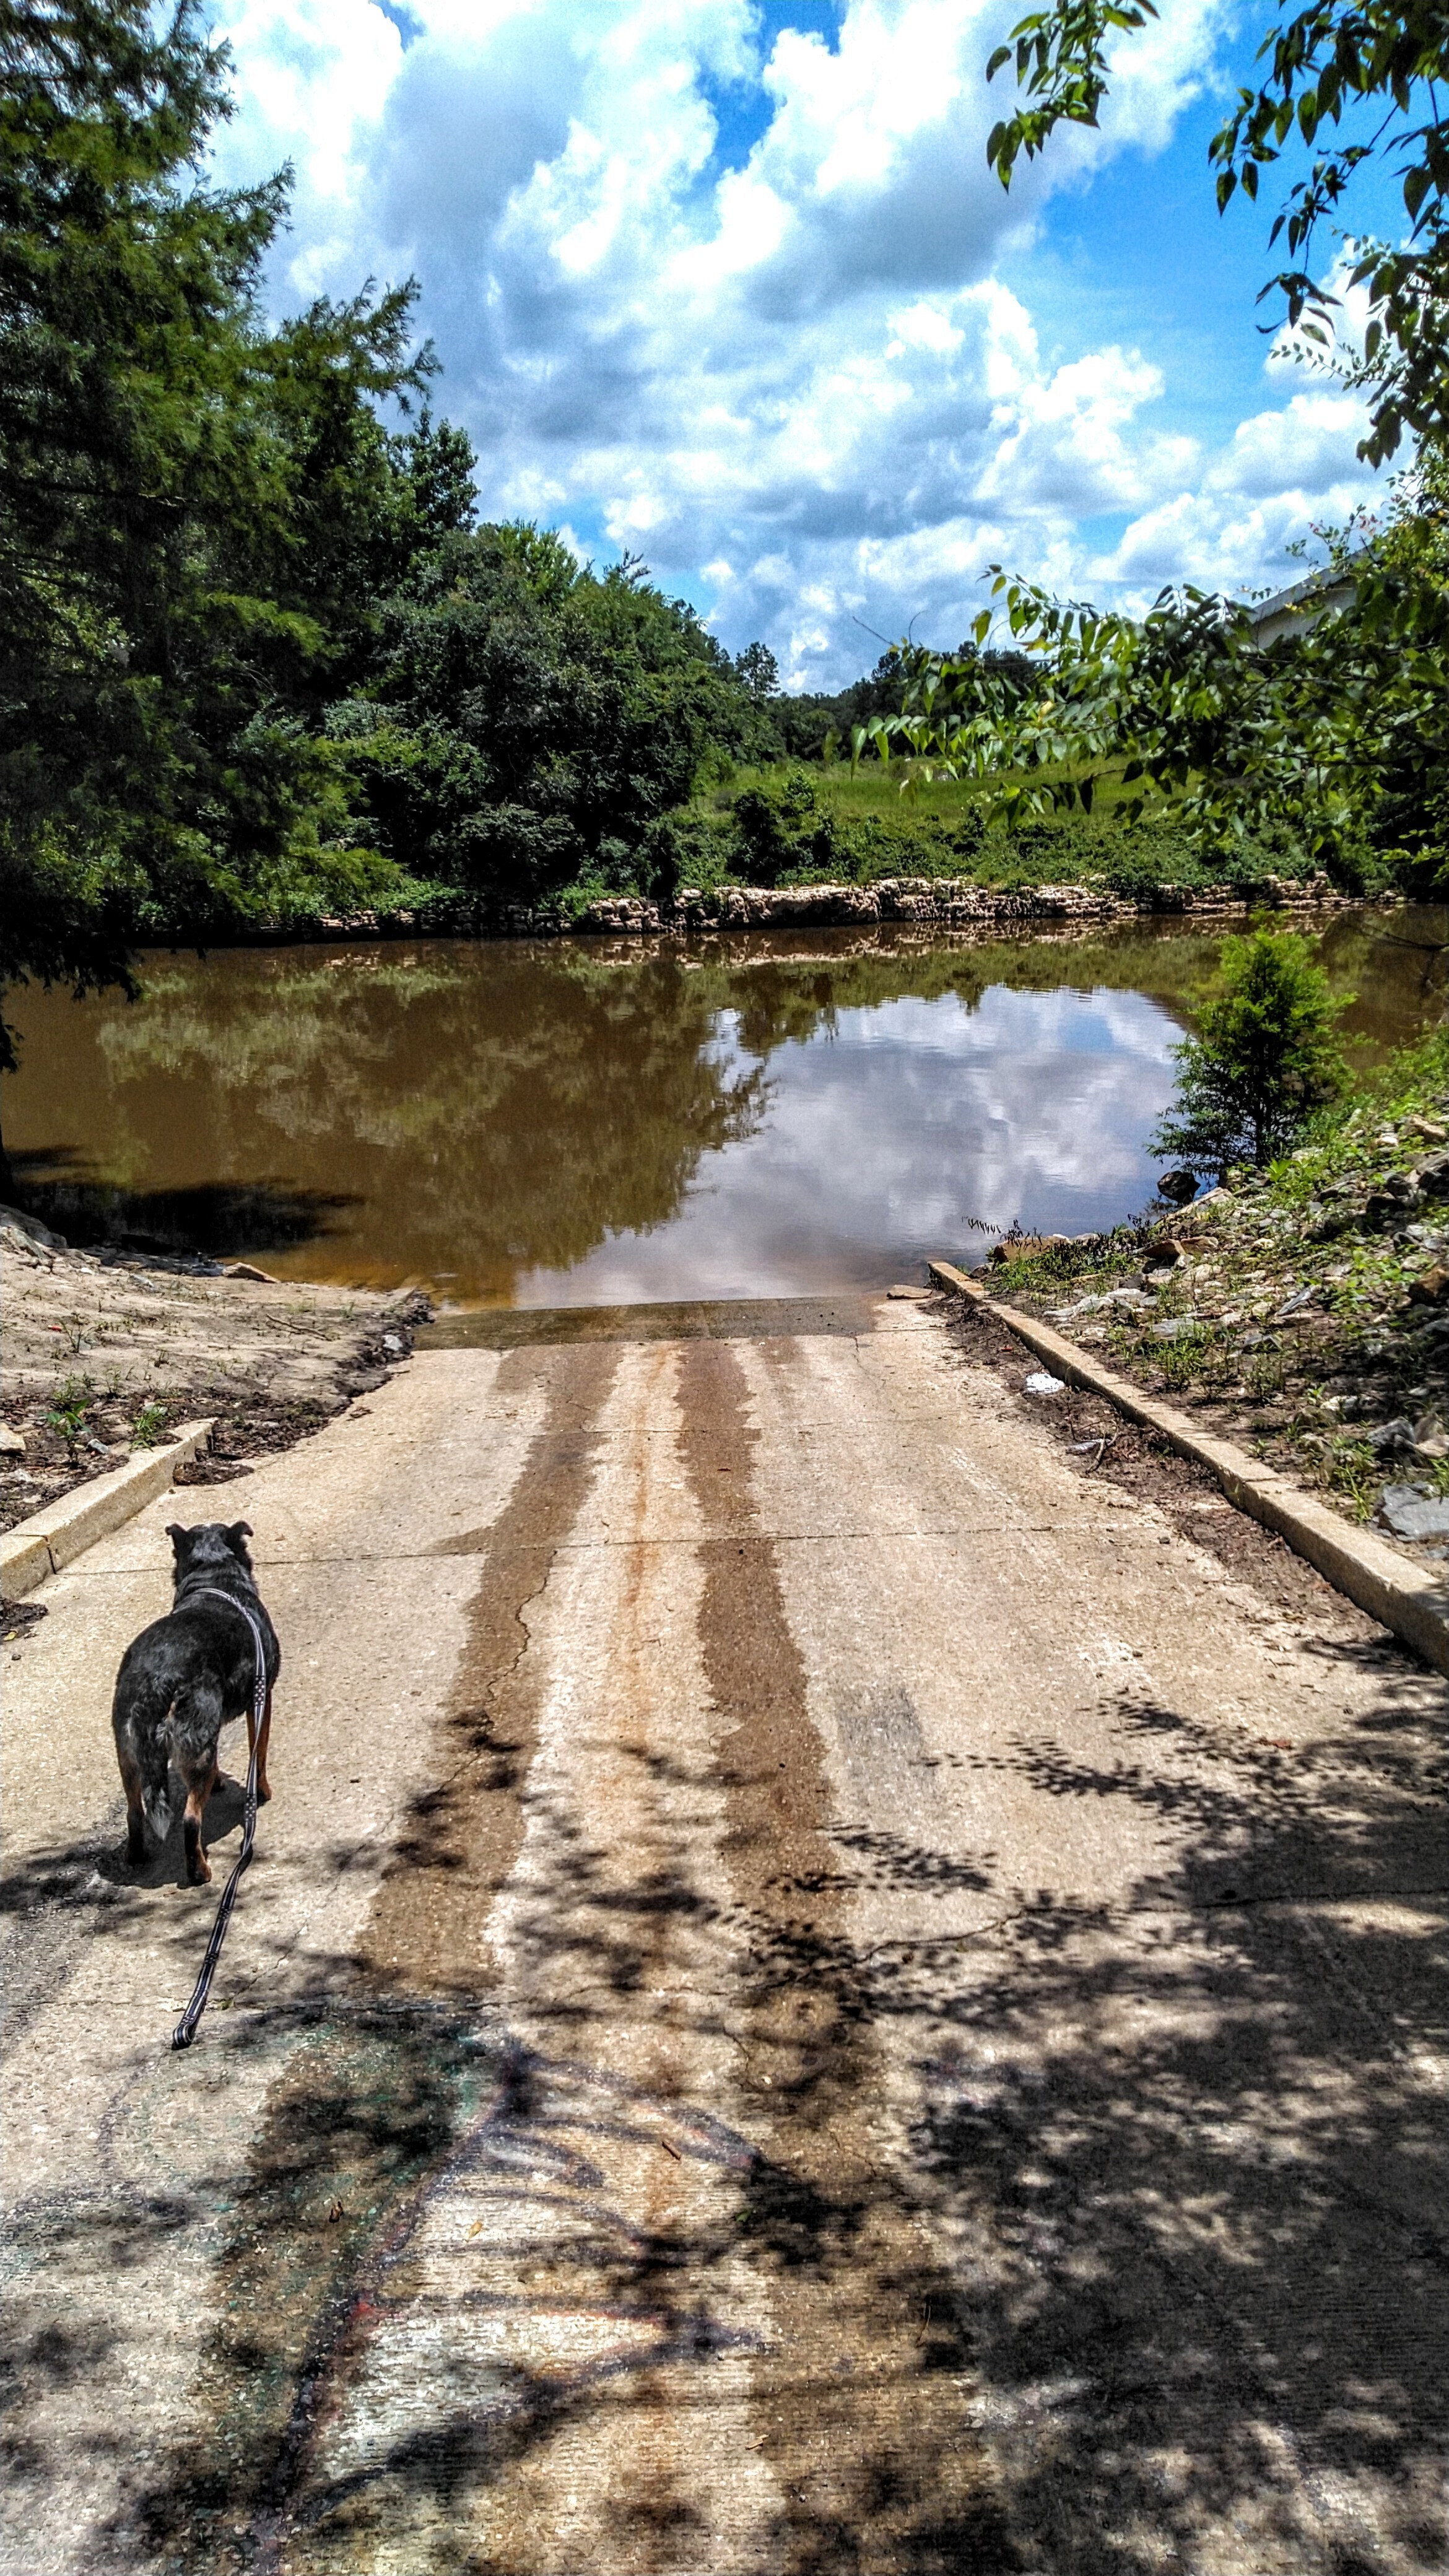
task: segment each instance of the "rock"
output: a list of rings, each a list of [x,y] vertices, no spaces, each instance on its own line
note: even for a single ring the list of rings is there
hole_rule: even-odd
[[[0,1425],[0,1456],[15,1457],[23,1457],[26,1452],[26,1442],[24,1434],[8,1425]]]
[[[1449,1270],[1436,1263],[1412,1283],[1408,1291],[1409,1300],[1414,1303],[1435,1304],[1442,1302],[1449,1291]]]
[[[1396,1221],[1418,1201],[1417,1175],[1401,1175],[1394,1177],[1369,1194],[1364,1208],[1364,1223],[1370,1227],[1383,1227]]]
[[[275,1276],[245,1262],[235,1262],[227,1265],[221,1275],[236,1279],[264,1284],[281,1284]]]
[[[66,1238],[51,1230],[39,1220],[23,1211],[7,1205],[0,1205],[0,1227],[15,1230],[23,1236],[53,1252],[63,1252],[69,1249]]]
[[[1194,1316],[1185,1316],[1157,1323],[1152,1326],[1153,1337],[1160,1341],[1173,1341],[1184,1338],[1202,1329],[1200,1319]]]
[[[1061,1234],[1041,1235],[1024,1235],[1002,1238],[992,1249],[987,1259],[992,1265],[1018,1258],[1034,1257],[1046,1251],[1064,1247],[1070,1239]]]
[[[917,1302],[928,1302],[933,1292],[920,1286],[901,1284],[890,1286],[886,1293],[889,1299]]]
[[[657,904],[635,896],[601,898],[587,907],[575,926],[584,933],[621,933],[635,934],[658,930],[661,924]]]
[[[13,1258],[19,1260],[28,1266],[53,1270],[56,1256],[11,1225],[0,1225],[0,1247]]]
[[[1430,1496],[1424,1487],[1413,1485],[1385,1486],[1374,1517],[1396,1537],[1413,1540],[1449,1538],[1449,1496]]]
[[[1161,1196],[1177,1206],[1184,1206],[1195,1198],[1197,1186],[1196,1175],[1185,1168],[1179,1168],[1161,1175],[1158,1181],[1158,1191]]]
[[[1413,1115],[1405,1121],[1406,1131],[1427,1142],[1442,1144],[1449,1142],[1449,1129],[1439,1122],[1421,1115]]]
[[[1209,1210],[1226,1210],[1234,1204],[1234,1194],[1226,1187],[1219,1185],[1206,1193],[1194,1203],[1194,1216]]]
[[[1155,1300],[1142,1289],[1125,1287],[1108,1292],[1087,1295],[1070,1304],[1049,1311],[1051,1320],[1062,1320],[1093,1314],[1116,1307],[1138,1310],[1150,1307]]]
[[[1366,1435],[1369,1446],[1379,1453],[1389,1453],[1412,1446],[1415,1438],[1414,1426],[1404,1417],[1397,1417],[1368,1431]]]

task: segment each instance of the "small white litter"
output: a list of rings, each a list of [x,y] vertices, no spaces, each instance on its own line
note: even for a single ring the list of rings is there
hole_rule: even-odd
[[[1051,1396],[1064,1391],[1065,1382],[1043,1371],[1029,1373],[1024,1382],[1025,1392],[1038,1396]]]

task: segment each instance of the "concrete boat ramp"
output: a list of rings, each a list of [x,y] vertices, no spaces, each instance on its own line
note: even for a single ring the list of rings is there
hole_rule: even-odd
[[[1043,1422],[925,1306],[847,1300],[461,1324],[314,1439],[224,1489],[166,1496],[43,1588],[47,1617],[6,1650],[7,2316],[12,2371],[0,2564],[22,2576],[257,2568],[279,2576],[835,2576],[835,2571],[1033,2571],[1033,2576],[1402,2576],[1443,2567],[1448,2070],[1433,1985],[1444,1964],[1443,1687],[1326,1590],[1293,1617],[1156,1506],[1084,1477]],[[199,2045],[169,2052],[217,1896],[183,1888],[178,1845],[138,1879],[124,1870],[108,1696],[123,1644],[168,1601],[166,1521],[242,1515],[284,1646],[268,1807]],[[218,1885],[238,1842],[240,1794],[219,1791],[208,1824]]]

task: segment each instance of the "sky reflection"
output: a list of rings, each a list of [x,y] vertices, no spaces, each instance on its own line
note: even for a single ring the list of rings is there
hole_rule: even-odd
[[[769,1057],[763,1118],[755,1132],[705,1156],[676,1216],[644,1233],[616,1234],[568,1271],[537,1268],[519,1277],[516,1302],[527,1305],[621,1303],[680,1297],[771,1296],[915,1277],[928,1256],[983,1250],[1012,1224],[1074,1234],[1118,1221],[1152,1196],[1155,1168],[1145,1145],[1174,1088],[1170,1052],[1182,1029],[1159,1003],[1131,991],[1025,993],[994,985],[972,1010],[955,993],[842,1010],[806,1039],[788,1041]],[[726,1072],[746,1070],[737,1013],[721,1014],[720,1047]]]

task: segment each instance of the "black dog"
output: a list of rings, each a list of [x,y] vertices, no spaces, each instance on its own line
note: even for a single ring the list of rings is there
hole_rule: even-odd
[[[200,1832],[204,1805],[218,1778],[217,1748],[221,1728],[246,1713],[249,1750],[257,1749],[259,1802],[270,1799],[266,1768],[272,1692],[281,1664],[278,1640],[258,1594],[246,1541],[253,1532],[243,1522],[167,1528],[173,1544],[175,1597],[171,1614],[148,1627],[129,1645],[119,1669],[113,1706],[113,1725],[128,1814],[127,1853],[131,1863],[145,1862],[147,1825],[163,1843],[170,1828],[169,1763],[173,1759],[185,1785],[184,1838],[188,1880],[199,1885],[212,1878]],[[256,1654],[251,1619],[260,1630],[265,1654],[267,1696],[258,1734],[253,1714]]]

